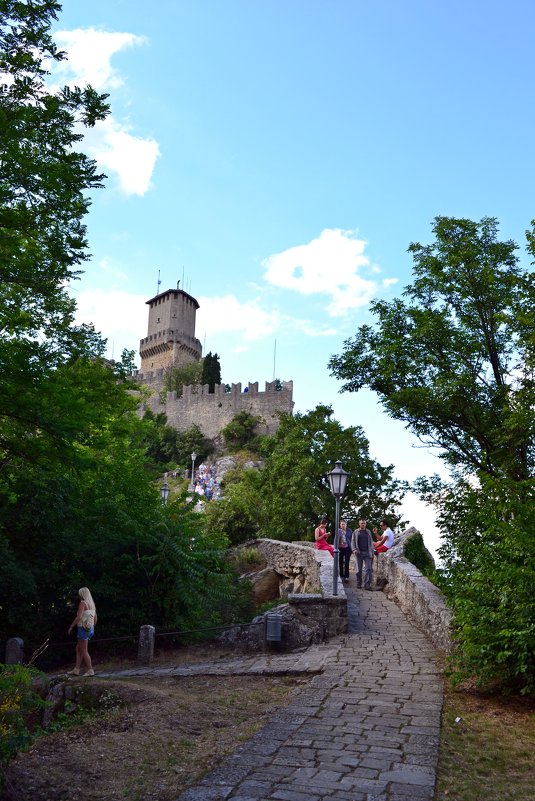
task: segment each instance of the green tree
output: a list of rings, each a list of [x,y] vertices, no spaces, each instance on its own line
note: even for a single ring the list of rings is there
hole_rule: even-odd
[[[172,469],[177,466],[185,468],[190,465],[192,452],[196,452],[198,461],[202,461],[213,452],[214,448],[213,442],[203,434],[198,425],[193,426],[185,432],[179,432],[173,427],[167,424],[167,418],[164,413],[154,414],[151,410],[147,410],[144,415],[144,419],[150,423],[146,429],[145,440],[148,456],[154,463],[154,470],[160,474],[164,465],[168,469]]]
[[[301,539],[310,534],[320,515],[326,512],[334,522],[334,500],[330,490],[327,475],[339,459],[349,475],[345,497],[342,502],[342,512],[352,520],[362,516],[368,519],[378,519],[388,516],[394,526],[401,519],[396,509],[401,501],[406,487],[404,483],[393,478],[393,466],[384,466],[370,457],[368,441],[361,426],[344,427],[334,419],[331,406],[318,405],[315,409],[304,414],[282,415],[279,429],[273,437],[263,440],[266,455],[259,501],[261,511],[260,528],[262,535],[284,540]]]
[[[231,421],[221,431],[222,436],[229,451],[237,451],[244,448],[254,446],[256,435],[257,437],[257,427],[261,420],[260,416],[255,416],[246,411],[241,411],[235,415]]]
[[[420,480],[422,496],[438,509],[437,524],[444,536],[439,551],[442,565],[441,584],[453,613],[454,636],[457,644],[452,661],[455,676],[461,679],[475,677],[479,685],[485,688],[512,690],[535,695],[535,541],[533,535],[533,510],[535,506],[535,480],[521,482],[482,476],[479,481],[459,479],[447,485],[439,480]]]
[[[115,373],[120,379],[127,380],[131,379],[132,375],[136,369],[135,360],[135,350],[123,349],[120,361],[113,364],[113,368]]]
[[[217,353],[213,354],[210,351],[204,358],[202,362],[202,373],[201,382],[203,385],[208,384],[210,393],[214,393],[216,385],[221,385],[221,369],[219,357]]]
[[[437,240],[431,245],[412,244],[409,249],[414,259],[414,283],[405,289],[404,299],[372,302],[371,309],[377,326],[362,325],[353,339],[346,341],[343,353],[329,361],[332,374],[346,382],[342,390],[355,392],[366,386],[376,392],[389,415],[401,421],[428,445],[437,447],[448,464],[458,469],[521,480],[531,477],[534,466],[535,398],[535,274],[519,267],[514,241],[497,241],[497,221],[487,217],[478,222],[437,216],[433,228]]]
[[[102,186],[102,175],[97,174],[95,163],[77,149],[85,127],[91,127],[108,113],[104,95],[98,95],[91,87],[59,90],[53,94],[46,89],[47,61],[60,62],[65,56],[58,51],[48,32],[61,6],[53,1],[27,2],[4,1],[0,6],[0,70],[5,76],[0,101],[0,368],[3,378],[0,390],[0,465],[9,464],[9,455],[34,460],[41,444],[43,457],[61,447],[65,422],[53,413],[57,399],[48,381],[56,366],[81,355],[101,355],[104,343],[92,328],[73,326],[75,304],[65,287],[78,276],[78,266],[88,258],[83,218],[89,206],[89,190]]]
[[[146,421],[137,419],[137,400],[124,380],[132,360],[126,351],[117,372],[102,359],[105,343],[92,326],[74,327],[75,304],[65,289],[88,257],[84,218],[90,204],[90,191],[102,185],[94,162],[78,149],[85,129],[108,114],[105,98],[90,87],[47,90],[47,63],[63,60],[49,33],[61,6],[51,0],[1,0],[0,5],[0,71],[4,74],[0,103],[0,412],[0,639],[21,634],[30,647],[49,637],[62,641],[79,586],[89,585],[98,600],[101,631],[105,634],[131,633],[140,622],[172,627],[190,627],[217,618],[232,598],[232,584],[222,556],[227,541],[221,535],[204,531],[186,496],[163,506],[146,470]]]
[[[344,428],[332,416],[332,407],[320,405],[306,414],[282,415],[279,428],[274,436],[261,438],[261,450],[265,463],[260,471],[248,470],[243,471],[241,480],[225,488],[225,497],[209,510],[211,524],[216,528],[221,528],[233,543],[258,535],[287,541],[310,538],[319,515],[326,513],[334,520],[334,500],[329,488],[327,475],[339,458],[350,475],[342,508],[343,513],[353,518],[363,515],[371,519],[389,516],[394,526],[400,518],[395,509],[402,499],[405,488],[403,482],[393,479],[393,466],[384,467],[370,457],[368,442],[361,427]]]
[[[478,222],[437,216],[433,229],[436,239],[431,245],[411,244],[415,278],[400,300],[372,303],[377,326],[362,326],[343,352],[329,362],[334,375],[345,380],[344,391],[356,391],[365,385],[377,392],[389,415],[402,421],[427,444],[437,446],[453,474],[449,485],[437,479],[419,481],[421,495],[439,509],[438,525],[444,539],[441,549],[443,587],[452,608],[456,648],[454,659],[459,676],[473,675],[481,683],[534,692],[535,647],[533,577],[535,547],[532,535],[535,479],[535,274],[519,265],[514,241],[498,241],[496,219],[485,218]],[[535,256],[535,232],[527,231],[529,253]]]
[[[200,361],[186,364],[179,367],[172,367],[165,373],[162,395],[164,402],[168,392],[176,392],[178,397],[182,396],[184,386],[191,386],[195,388],[201,384],[202,372],[202,364]]]

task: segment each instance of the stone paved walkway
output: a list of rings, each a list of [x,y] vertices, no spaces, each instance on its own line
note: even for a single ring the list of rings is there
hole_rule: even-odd
[[[434,795],[442,702],[442,684],[435,660],[435,652],[424,636],[409,623],[395,604],[382,593],[356,589],[348,589],[350,634],[326,646],[308,650],[293,661],[307,660],[308,671],[323,669],[292,702],[291,706],[277,713],[253,739],[242,746],[217,769],[205,776],[200,784],[183,792],[176,801],[379,801],[431,801]],[[284,656],[269,658],[274,666]]]
[[[277,674],[305,673],[313,676],[307,686],[295,697],[290,706],[276,713],[265,727],[197,785],[183,792],[176,801],[395,801],[431,801],[434,795],[442,702],[442,683],[433,647],[384,593],[356,590],[354,574],[347,589],[349,634],[293,654],[275,653],[210,662],[161,667],[138,667],[127,670],[98,672],[98,677],[135,676]]]

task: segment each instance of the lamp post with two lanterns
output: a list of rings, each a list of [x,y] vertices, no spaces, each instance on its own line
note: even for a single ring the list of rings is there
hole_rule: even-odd
[[[337,597],[338,593],[339,557],[339,533],[340,511],[340,502],[345,493],[348,477],[349,475],[342,467],[341,461],[335,461],[335,467],[327,475],[329,482],[331,492],[335,499],[336,504],[335,521],[334,553],[333,574],[333,595]]]

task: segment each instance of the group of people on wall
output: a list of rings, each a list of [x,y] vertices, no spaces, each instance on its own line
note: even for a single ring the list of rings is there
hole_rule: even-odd
[[[344,584],[349,582],[349,566],[351,554],[355,553],[356,567],[357,588],[371,589],[373,557],[378,554],[388,551],[394,544],[394,534],[387,520],[383,519],[380,524],[381,532],[375,526],[371,531],[367,527],[366,519],[360,519],[358,528],[353,531],[347,524],[347,520],[341,520],[338,532],[338,544],[339,574]],[[327,518],[323,517],[315,530],[315,547],[319,550],[328,550],[334,558],[335,548],[327,541],[330,535],[327,529]]]

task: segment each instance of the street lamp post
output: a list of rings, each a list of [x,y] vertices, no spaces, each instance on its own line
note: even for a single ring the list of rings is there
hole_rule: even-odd
[[[195,462],[197,458],[197,454],[195,451],[191,453],[192,466],[191,475],[191,483],[194,487],[194,478]]]
[[[164,482],[161,488],[161,494],[162,504],[165,505],[168,499],[170,491],[169,485],[167,479],[168,474],[167,471],[164,475]]]
[[[336,504],[335,523],[334,553],[333,574],[333,595],[338,596],[339,555],[339,531],[340,509],[340,502],[345,492],[346,487],[349,474],[343,469],[340,461],[336,461],[333,470],[328,475],[329,483],[331,492],[335,499]]]

